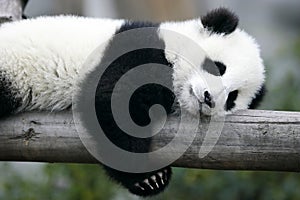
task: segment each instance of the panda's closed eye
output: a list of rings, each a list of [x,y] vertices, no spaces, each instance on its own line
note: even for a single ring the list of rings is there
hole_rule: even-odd
[[[203,64],[203,69],[207,72],[213,75],[217,76],[221,76],[225,73],[226,69],[226,67],[222,62],[216,61],[212,61],[211,59],[207,58],[206,58]]]

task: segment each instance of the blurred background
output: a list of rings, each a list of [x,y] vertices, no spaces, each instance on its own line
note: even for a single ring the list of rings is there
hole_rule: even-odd
[[[212,9],[222,6],[230,8],[240,17],[240,27],[255,37],[261,46],[262,54],[267,70],[267,83],[268,93],[260,109],[300,111],[300,1],[294,0],[254,0],[250,1],[228,0],[124,0],[30,0],[24,13],[29,17],[44,15],[71,14],[95,17],[124,18],[143,20],[161,21],[168,20],[182,20],[200,16]],[[12,163],[0,162],[0,199],[13,200],[33,200],[42,199],[49,200],[82,199],[86,200],[101,199],[138,199],[138,197],[128,194],[128,192],[109,181],[98,165],[26,163]],[[300,199],[300,174],[295,173],[226,171],[200,170],[176,168],[169,188],[162,194],[152,199],[240,199],[272,199],[276,200],[289,199]]]

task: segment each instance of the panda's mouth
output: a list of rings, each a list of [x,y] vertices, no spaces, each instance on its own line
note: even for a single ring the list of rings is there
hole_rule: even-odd
[[[200,114],[209,116],[212,115],[212,110],[210,106],[203,102],[199,102],[199,108]]]

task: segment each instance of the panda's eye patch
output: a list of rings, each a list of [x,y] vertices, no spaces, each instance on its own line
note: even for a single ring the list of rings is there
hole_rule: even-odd
[[[226,69],[226,66],[222,63],[218,61],[212,61],[211,59],[207,58],[206,58],[203,64],[203,69],[207,72],[213,75],[217,76],[221,76],[225,73]]]
[[[218,61],[216,61],[214,62],[218,69],[221,76],[225,73],[226,69],[226,66],[222,63]]]
[[[233,107],[234,109],[235,103],[236,98],[237,100],[238,94],[238,90],[233,90],[235,91],[230,92],[226,101],[225,107],[226,111],[228,111],[232,109]]]

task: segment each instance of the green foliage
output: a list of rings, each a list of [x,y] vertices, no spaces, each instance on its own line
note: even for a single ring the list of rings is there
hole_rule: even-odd
[[[294,49],[294,53],[299,60],[300,58],[300,39],[298,39],[295,43]]]
[[[154,200],[175,199],[214,199],[218,200],[237,199],[258,199],[265,200],[272,199],[276,200],[289,199],[299,199],[300,195],[300,174],[293,173],[257,172],[219,171],[190,169],[174,168],[174,176],[168,189],[164,193],[153,198]],[[117,199],[117,195],[123,197],[120,199],[131,199],[135,197],[126,192],[117,188],[115,184],[108,180],[101,169],[98,165],[60,164],[46,164],[43,168],[43,173],[39,174],[44,178],[37,180],[33,177],[21,176],[15,169],[11,168],[11,164],[7,163],[0,165],[1,172],[6,172],[0,176],[0,199],[13,200],[38,200],[42,199],[53,200],[78,200],[82,199],[86,200]]]
[[[38,181],[34,179],[29,179],[29,176],[21,176],[15,169],[11,168],[12,164],[7,163],[0,165],[0,170],[6,173],[0,177],[0,199],[13,200],[38,200],[42,199],[53,200],[79,200],[110,199],[116,194],[116,187],[109,181],[107,177],[98,165],[61,164],[48,164],[44,165],[43,170],[39,175],[44,177]]]
[[[191,170],[181,169],[176,169],[174,179],[171,183],[170,188],[166,191],[167,192],[154,199],[186,199],[184,198],[192,199],[211,199],[218,200],[237,199],[251,200],[256,199],[265,200],[274,199],[272,200],[293,199],[299,199],[300,195],[300,174],[293,173],[271,172],[258,172],[246,171],[242,172],[236,171],[223,171],[203,170],[189,169]]]
[[[300,68],[298,69],[289,69],[285,71],[285,74],[283,78],[277,81],[277,83],[272,82],[267,80],[267,90],[268,90],[263,103],[262,104],[261,109],[279,110],[290,111],[300,111],[300,104],[299,106],[300,98],[300,85],[300,77],[299,79],[300,72]],[[298,70],[299,72],[296,71]]]
[[[86,199],[84,200],[103,199],[107,199],[111,198],[114,194],[114,189],[111,183],[98,165],[87,165],[71,164],[69,165],[55,164],[55,166],[51,165],[45,165],[45,173],[48,179],[46,184],[55,191],[51,199],[56,200],[63,200],[68,199],[77,200]]]
[[[289,64],[278,67],[279,69],[275,68],[269,64],[267,66],[267,87],[268,91],[265,99],[263,104],[261,108],[266,109],[278,110],[293,111],[300,111],[300,51],[300,37],[295,43],[291,51],[284,53],[281,57],[279,54],[279,59],[283,57],[286,60],[290,60]],[[281,75],[279,76],[275,76],[276,73]]]

